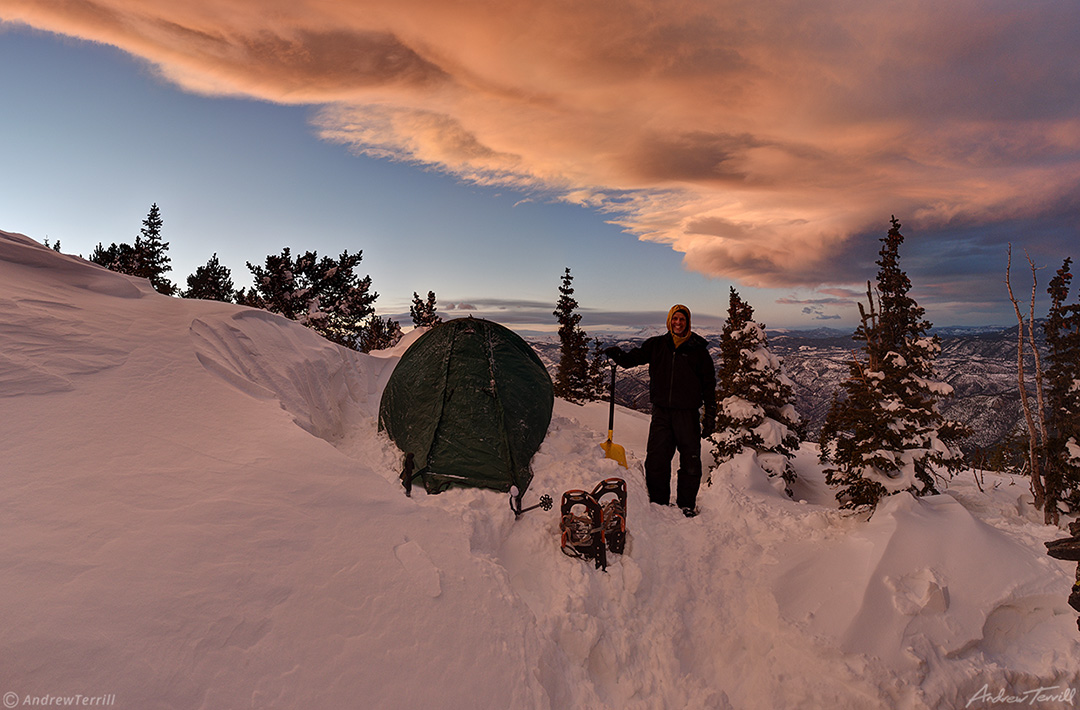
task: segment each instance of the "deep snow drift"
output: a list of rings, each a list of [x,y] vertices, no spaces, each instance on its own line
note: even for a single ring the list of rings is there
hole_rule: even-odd
[[[1080,633],[1067,602],[1074,566],[1046,557],[1042,543],[1063,533],[1038,523],[1025,481],[986,473],[979,491],[972,471],[954,480],[945,495],[917,500],[905,494],[888,499],[869,522],[838,513],[808,445],[797,458],[796,502],[786,498],[748,455],[714,471],[695,520],[648,504],[640,471],[648,418],[628,409],[617,412],[614,437],[630,454],[629,546],[604,572],[559,553],[557,511],[534,510],[515,522],[505,495],[472,489],[406,498],[397,482],[400,454],[375,428],[380,391],[403,348],[368,356],[339,348],[287,319],[234,305],[164,298],[141,282],[53,252],[22,236],[0,233],[0,693],[20,708],[44,697],[113,697],[116,708],[916,708],[1001,706],[1012,695],[1035,707],[1071,707],[1080,684]],[[525,503],[624,473],[598,449],[607,429],[606,404],[579,407],[559,401]]]

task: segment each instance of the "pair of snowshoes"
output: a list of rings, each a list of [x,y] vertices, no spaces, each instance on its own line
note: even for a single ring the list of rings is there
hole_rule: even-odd
[[[623,478],[609,478],[602,481],[590,492],[575,489],[565,492],[562,497],[560,530],[562,551],[569,556],[595,561],[596,568],[607,570],[607,553],[622,554],[625,548],[627,499],[626,484]]]

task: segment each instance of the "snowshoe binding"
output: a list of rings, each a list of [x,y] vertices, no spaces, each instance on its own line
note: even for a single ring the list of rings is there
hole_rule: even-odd
[[[569,556],[594,560],[596,568],[606,570],[607,561],[602,509],[593,496],[584,490],[571,490],[565,492],[562,497],[560,530],[562,551]]]
[[[626,534],[627,492],[625,480],[617,477],[612,477],[599,482],[592,492],[592,496],[601,507],[605,541],[609,551],[616,554],[622,554],[625,548]],[[606,501],[604,496],[609,496]]]

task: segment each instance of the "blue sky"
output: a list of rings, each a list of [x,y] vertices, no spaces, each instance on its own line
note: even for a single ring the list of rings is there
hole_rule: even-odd
[[[733,284],[770,327],[851,327],[891,213],[906,225],[902,263],[914,282],[913,293],[937,325],[1008,323],[1014,318],[1002,284],[1007,243],[1053,270],[1076,242],[1080,141],[1075,23],[1043,4],[1023,17],[968,8],[898,29],[892,17],[838,17],[835,27],[808,15],[797,38],[777,35],[792,19],[740,6],[743,22],[710,16],[714,34],[694,31],[694,21],[673,17],[654,28],[622,15],[570,17],[534,15],[515,42],[504,42],[507,27],[522,28],[513,2],[490,14],[466,1],[452,17],[424,1],[340,3],[384,12],[377,30],[347,12],[320,18],[325,5],[267,14],[245,0],[188,3],[182,11],[167,3],[97,0],[92,14],[21,0],[0,0],[0,82],[0,229],[61,242],[64,252],[88,254],[98,242],[133,241],[151,203],[160,205],[177,283],[216,252],[240,286],[247,283],[246,261],[258,262],[285,246],[327,254],[364,250],[363,272],[372,276],[380,314],[405,314],[413,291],[436,291],[442,310],[465,303],[508,325],[550,325],[562,270],[570,266],[586,327],[655,325],[673,302],[684,302],[705,322],[720,322]],[[905,65],[850,32],[857,20],[868,41],[874,26],[906,47]],[[1026,262],[1016,274],[1021,292],[1030,291]],[[1012,65],[1024,67],[1023,75],[1009,81]]]

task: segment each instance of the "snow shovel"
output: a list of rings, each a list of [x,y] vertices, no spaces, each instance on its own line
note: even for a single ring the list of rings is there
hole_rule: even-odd
[[[627,469],[626,453],[623,446],[613,443],[612,439],[613,433],[613,424],[615,408],[615,388],[616,364],[612,363],[611,375],[610,396],[609,424],[607,440],[600,445],[605,453],[606,458],[614,460]]]

